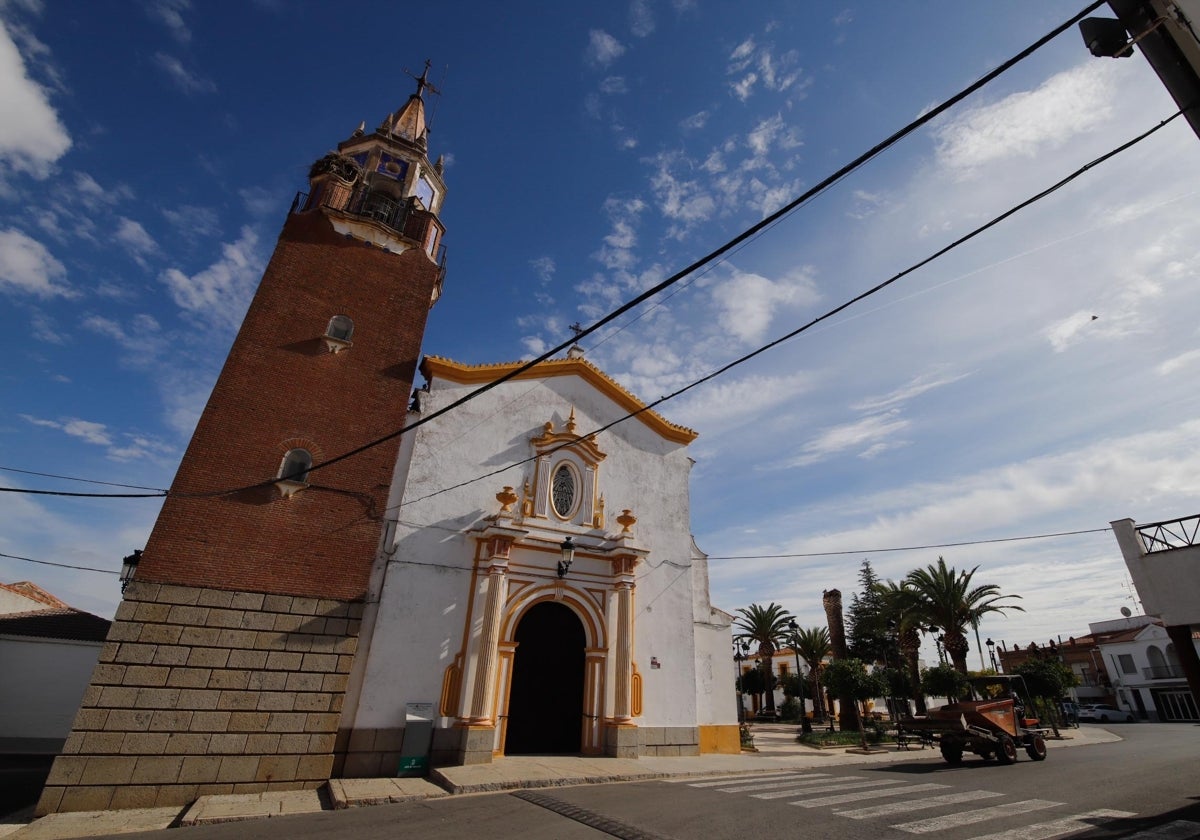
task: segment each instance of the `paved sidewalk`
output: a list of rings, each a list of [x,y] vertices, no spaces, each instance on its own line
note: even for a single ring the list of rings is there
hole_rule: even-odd
[[[795,743],[796,725],[757,724],[752,727],[757,751],[731,755],[626,759],[549,756],[506,757],[491,764],[442,768],[432,771],[431,779],[332,779],[323,791],[303,791],[202,797],[187,808],[164,808],[54,814],[25,825],[0,825],[0,838],[7,840],[54,840],[165,829],[169,827],[260,818],[481,792],[664,778],[759,772],[763,770],[800,769],[838,765],[942,760],[937,749],[899,749],[894,743],[861,755],[843,748],[815,749]],[[1051,750],[1117,741],[1121,738],[1102,728],[1092,726],[1063,731],[1064,739],[1047,741]]]

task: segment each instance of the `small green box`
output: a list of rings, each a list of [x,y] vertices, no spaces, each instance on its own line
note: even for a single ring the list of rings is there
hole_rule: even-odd
[[[424,756],[402,756],[398,767],[397,776],[404,777],[422,777],[427,774],[428,762],[428,758]]]

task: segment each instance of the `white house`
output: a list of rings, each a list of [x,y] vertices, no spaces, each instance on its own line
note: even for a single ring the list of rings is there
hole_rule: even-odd
[[[512,754],[675,755],[739,751],[733,671],[730,667],[731,617],[709,604],[707,560],[690,535],[688,445],[697,435],[651,411],[574,349],[566,358],[541,363],[440,417],[434,414],[484,384],[520,369],[520,363],[470,366],[430,356],[421,365],[428,385],[416,395],[411,419],[433,418],[405,437],[386,514],[392,530],[377,562],[345,709],[352,720],[346,776],[394,772],[398,759],[420,755],[431,728],[433,763],[481,763]]]
[[[1124,621],[1143,621],[1109,637],[1098,645],[1120,708],[1129,710],[1140,719],[1166,721],[1200,721],[1200,710],[1188,687],[1175,646],[1162,623],[1147,616],[1137,616]],[[1098,632],[1107,623],[1088,625],[1093,632]],[[1199,651],[1198,640],[1193,636],[1192,644]]]
[[[62,748],[97,660],[110,624],[108,620],[71,608],[33,584],[23,582],[15,584],[0,584],[0,697],[0,754],[55,754]]]

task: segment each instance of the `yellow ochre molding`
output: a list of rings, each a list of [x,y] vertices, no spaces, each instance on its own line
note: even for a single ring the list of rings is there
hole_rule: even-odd
[[[670,422],[653,410],[646,410],[643,402],[592,363],[582,358],[546,360],[517,375],[513,379],[533,379],[574,375],[579,376],[611,399],[620,407],[630,413],[641,411],[636,418],[666,439],[686,445],[699,436],[696,431]],[[475,365],[467,365],[437,356],[425,356],[419,368],[427,380],[440,378],[461,384],[480,384],[493,381],[520,368],[525,363],[515,362]]]

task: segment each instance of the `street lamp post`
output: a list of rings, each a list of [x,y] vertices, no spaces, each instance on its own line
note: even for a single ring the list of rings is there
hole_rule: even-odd
[[[740,642],[734,642],[735,680],[735,686],[737,697],[737,713],[739,725],[745,722],[745,712],[741,686],[741,680],[742,676],[741,663],[747,658],[748,646],[744,641]]]
[[[990,638],[988,638],[985,643],[988,649],[992,668],[997,674],[1000,673],[995,653],[995,642]]]
[[[801,715],[801,733],[811,733],[811,723],[807,714],[806,703],[805,680],[801,668],[801,662],[797,644],[797,639],[799,628],[795,620],[791,618],[788,623],[788,627],[791,634],[789,641],[796,659],[796,673],[799,689],[799,699]]]

